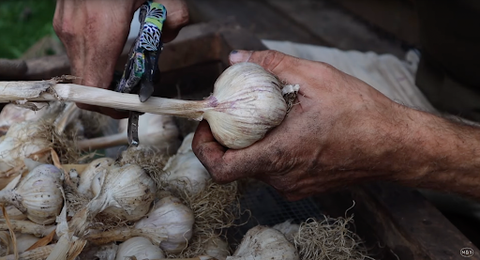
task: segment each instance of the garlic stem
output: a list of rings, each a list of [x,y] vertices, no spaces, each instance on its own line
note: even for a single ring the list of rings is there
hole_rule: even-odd
[[[98,233],[89,234],[86,236],[86,240],[93,244],[102,245],[107,244],[111,242],[125,241],[131,238],[140,236],[148,238],[153,244],[158,245],[163,241],[168,240],[168,234],[159,229],[150,228],[133,228],[124,227]]]
[[[20,254],[18,259],[27,260],[40,260],[47,259],[48,256],[52,251],[55,245],[56,244],[51,244],[53,245],[48,245],[24,252]],[[15,256],[13,255],[7,255],[9,256],[0,257],[0,260],[15,260]]]
[[[7,81],[5,82],[0,82],[0,89],[2,89],[0,96],[0,102],[6,103],[18,100],[27,101],[56,101],[60,100],[70,102],[76,102],[113,108],[133,111],[184,117],[194,119],[201,117],[208,101],[190,101],[164,98],[152,97],[145,102],[139,102],[138,95],[132,94],[125,94],[103,89],[74,84],[59,84],[54,81]]]
[[[120,133],[108,136],[104,136],[96,138],[80,140],[77,143],[77,148],[84,151],[93,150],[103,149],[111,147],[119,146],[128,144],[128,138],[126,134],[126,133],[121,132],[123,133]]]
[[[56,226],[54,225],[48,225],[36,224],[30,221],[20,220],[10,220],[11,225],[12,229],[16,232],[19,232],[25,234],[30,234],[34,235],[38,237],[42,237],[48,235],[52,230],[56,228]],[[7,224],[2,220],[0,220],[0,230],[8,230]]]

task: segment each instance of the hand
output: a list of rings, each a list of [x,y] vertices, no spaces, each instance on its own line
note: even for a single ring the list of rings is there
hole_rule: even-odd
[[[145,1],[133,0],[118,1],[114,0],[57,0],[57,4],[53,23],[55,31],[65,46],[71,63],[71,73],[79,79],[74,83],[103,88],[109,88],[117,60],[123,49],[128,35],[134,12]],[[173,41],[181,28],[188,23],[188,10],[185,2],[178,0],[156,0],[167,8],[167,18],[163,31],[163,42]],[[121,118],[127,116],[113,109],[80,104],[76,104],[81,108],[99,112],[109,115],[115,118]]]
[[[201,122],[196,131],[192,146],[194,152],[210,173],[214,181],[221,183],[230,182],[240,178],[253,177],[268,183],[289,199],[294,200],[368,180],[394,180],[414,186],[434,187],[455,190],[445,180],[449,178],[436,173],[440,171],[446,174],[451,174],[459,162],[479,153],[472,146],[464,144],[470,130],[429,114],[411,109],[394,102],[367,84],[324,63],[303,60],[273,51],[251,52],[240,51],[230,56],[231,63],[246,61],[257,63],[287,83],[301,85],[297,103],[289,113],[282,124],[270,131],[263,139],[249,147],[239,150],[227,149],[215,141],[206,122]],[[477,182],[472,182],[472,176],[465,178],[465,183],[480,183],[477,175]],[[454,191],[463,192],[461,188]]]

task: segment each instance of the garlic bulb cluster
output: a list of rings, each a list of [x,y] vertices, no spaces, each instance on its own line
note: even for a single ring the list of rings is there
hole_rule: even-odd
[[[26,215],[28,219],[39,224],[50,224],[55,222],[57,216],[61,211],[63,204],[63,197],[61,188],[63,180],[63,174],[59,168],[49,164],[43,164],[36,167],[20,180],[20,182],[13,187],[14,182],[1,191],[0,192],[0,202],[8,203],[13,205]]]
[[[121,227],[98,233],[92,233],[87,235],[86,239],[92,243],[100,245],[116,241],[124,241],[129,238],[141,236],[149,239],[154,244],[160,247],[164,252],[173,253],[178,253],[184,249],[192,235],[192,231],[194,222],[194,215],[191,209],[181,203],[179,199],[171,196],[168,196],[158,201],[148,215],[137,222],[132,228],[128,227]]]
[[[163,169],[165,173],[161,176],[161,180],[169,184],[168,185],[177,189],[182,189],[187,190],[193,194],[195,194],[205,189],[206,184],[211,178],[207,170],[194,154],[191,146],[194,134],[192,133],[186,136],[176,155],[170,157],[167,163]]]
[[[299,260],[298,254],[293,244],[288,241],[282,233],[275,229],[263,226],[257,226],[250,229],[245,235],[241,243],[238,247],[233,255],[226,258],[228,260],[241,260],[258,259],[281,260]]]
[[[6,135],[2,137],[0,144],[0,177],[8,177],[12,175],[17,175],[24,166],[24,159],[34,154],[49,148],[52,144],[46,138],[41,135],[44,131],[44,130],[41,126],[34,122],[25,121],[21,123],[15,123],[11,125]],[[37,159],[42,162],[46,162],[46,157],[38,158]],[[1,182],[0,188],[4,188],[5,184]]]
[[[145,113],[139,117],[139,123],[138,134],[140,143],[138,148],[144,148],[153,149],[159,151],[165,151],[169,154],[173,154],[178,148],[181,142],[179,134],[179,130],[174,120],[173,116]],[[124,134],[125,138],[127,134],[128,119],[123,119],[119,121],[119,132]]]
[[[172,253],[178,253],[184,249],[192,235],[192,231],[194,222],[194,215],[191,209],[181,203],[179,199],[172,196],[168,196],[157,202],[151,212],[147,216],[136,223],[134,228],[143,229],[156,229],[166,234],[167,238],[166,240],[161,242],[160,246],[165,252]]]
[[[117,251],[115,260],[123,260],[127,257],[135,257],[135,259],[161,259],[165,258],[164,252],[157,246],[152,244],[149,239],[142,237],[133,237],[120,244]]]

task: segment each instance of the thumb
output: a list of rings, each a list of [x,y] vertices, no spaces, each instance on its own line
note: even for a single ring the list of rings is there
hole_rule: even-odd
[[[258,64],[281,79],[288,82],[292,82],[298,79],[298,75],[301,75],[302,69],[309,61],[303,61],[295,57],[276,51],[271,50],[261,51],[255,51],[235,50],[230,53],[229,58],[231,64],[243,62],[250,62]]]

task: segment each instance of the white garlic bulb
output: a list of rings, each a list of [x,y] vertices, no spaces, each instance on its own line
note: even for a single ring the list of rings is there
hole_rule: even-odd
[[[208,242],[205,248],[205,253],[209,256],[213,257],[218,260],[225,260],[230,254],[229,248],[227,242],[218,237],[215,237]]]
[[[49,164],[43,164],[35,168],[22,178],[20,182],[12,189],[8,189],[8,187],[0,192],[0,201],[14,205],[27,216],[27,218],[36,223],[41,224],[50,224],[55,222],[57,216],[60,212],[63,206],[63,197],[61,188],[63,180],[63,174],[59,168]]]
[[[47,109],[40,109],[39,111],[35,111],[29,108],[19,106],[13,103],[9,103],[11,104],[6,104],[3,108],[0,113],[0,126],[9,126],[15,123],[18,123],[26,121],[36,121],[42,117],[47,111]],[[43,105],[38,105],[41,106]]]
[[[301,225],[293,223],[292,222],[291,220],[287,220],[287,221],[274,225],[272,228],[276,229],[282,233],[287,239],[288,241],[293,243],[294,237],[299,231]]]
[[[228,260],[269,260],[299,260],[298,254],[293,244],[288,241],[282,233],[275,229],[263,226],[257,226],[252,228],[245,234],[243,239],[233,255],[226,258]]]
[[[164,259],[165,255],[161,249],[157,246],[152,244],[149,239],[142,237],[133,237],[120,244],[118,248],[115,260],[123,260],[127,257],[135,257],[135,259]]]
[[[156,188],[156,184],[138,165],[128,164],[121,167],[112,164],[109,168],[99,172],[95,176],[91,184],[91,191],[93,192],[94,198],[88,203],[84,209],[76,213],[71,221],[74,233],[83,235],[89,225],[89,221],[95,217],[98,213],[102,212],[120,220],[135,221],[145,216],[149,211],[155,196]]]
[[[151,212],[147,216],[136,223],[134,228],[145,229],[157,229],[159,233],[163,233],[167,235],[167,239],[161,242],[160,247],[165,251],[171,253],[179,253],[185,248],[192,235],[192,231],[194,222],[194,215],[192,210],[186,206],[177,198],[170,196],[168,196],[157,202]]]
[[[287,109],[287,105],[282,94],[282,85],[274,75],[268,72],[259,65],[252,63],[244,62],[246,63],[238,63],[227,68],[220,76],[215,83],[214,90],[212,96],[207,99],[212,106],[210,109],[206,109],[203,117],[209,124],[215,139],[225,146],[235,149],[244,148],[263,138],[267,131],[281,123],[286,115]]]
[[[85,169],[80,176],[78,188],[78,192],[83,195],[87,197],[93,197],[94,192],[92,190],[92,182],[97,174],[104,171],[108,171],[115,162],[116,160],[106,157],[96,159],[89,163],[89,165]],[[99,193],[99,187],[93,187],[96,189],[95,194]]]
[[[193,194],[195,194],[205,189],[206,184],[211,178],[209,173],[193,152],[191,146],[193,135],[192,133],[187,135],[178,151],[176,155],[170,157],[167,163],[163,169],[165,173],[161,175],[161,179],[177,189],[185,189],[189,191]]]
[[[183,117],[199,121],[203,119],[207,120],[214,136],[217,141],[228,148],[237,149],[244,148],[263,138],[268,131],[282,122],[287,114],[287,103],[282,92],[283,86],[277,78],[258,64],[247,62],[235,64],[226,69],[218,78],[215,83],[212,95],[201,101],[182,100],[159,98],[150,101],[155,104],[156,110],[152,113]],[[292,91],[298,89],[292,87]]]
[[[34,154],[49,148],[51,144],[42,134],[45,130],[38,123],[26,121],[25,122],[12,124],[0,144],[0,177],[7,177],[17,175],[25,165],[23,160]],[[37,160],[45,163],[48,157],[35,158]],[[0,182],[0,188],[4,188],[6,183]]]
[[[139,125],[138,133],[139,139],[139,148],[146,148],[161,151],[166,151],[168,155],[175,153],[181,143],[179,137],[179,130],[174,120],[173,116],[145,113],[139,117],[138,125]],[[127,134],[128,119],[123,119],[119,121],[119,132],[124,134],[125,138]]]
[[[23,253],[24,252],[39,240],[40,240],[40,238],[30,234],[26,234],[18,233],[17,235],[16,233],[17,247],[19,253]]]
[[[106,203],[104,207],[101,211],[121,219],[135,221],[145,216],[148,212],[154,199],[156,188],[154,181],[137,165],[132,164],[128,164],[121,167],[113,164],[107,172],[98,174],[92,183],[92,190],[95,197],[93,200],[105,199]]]

